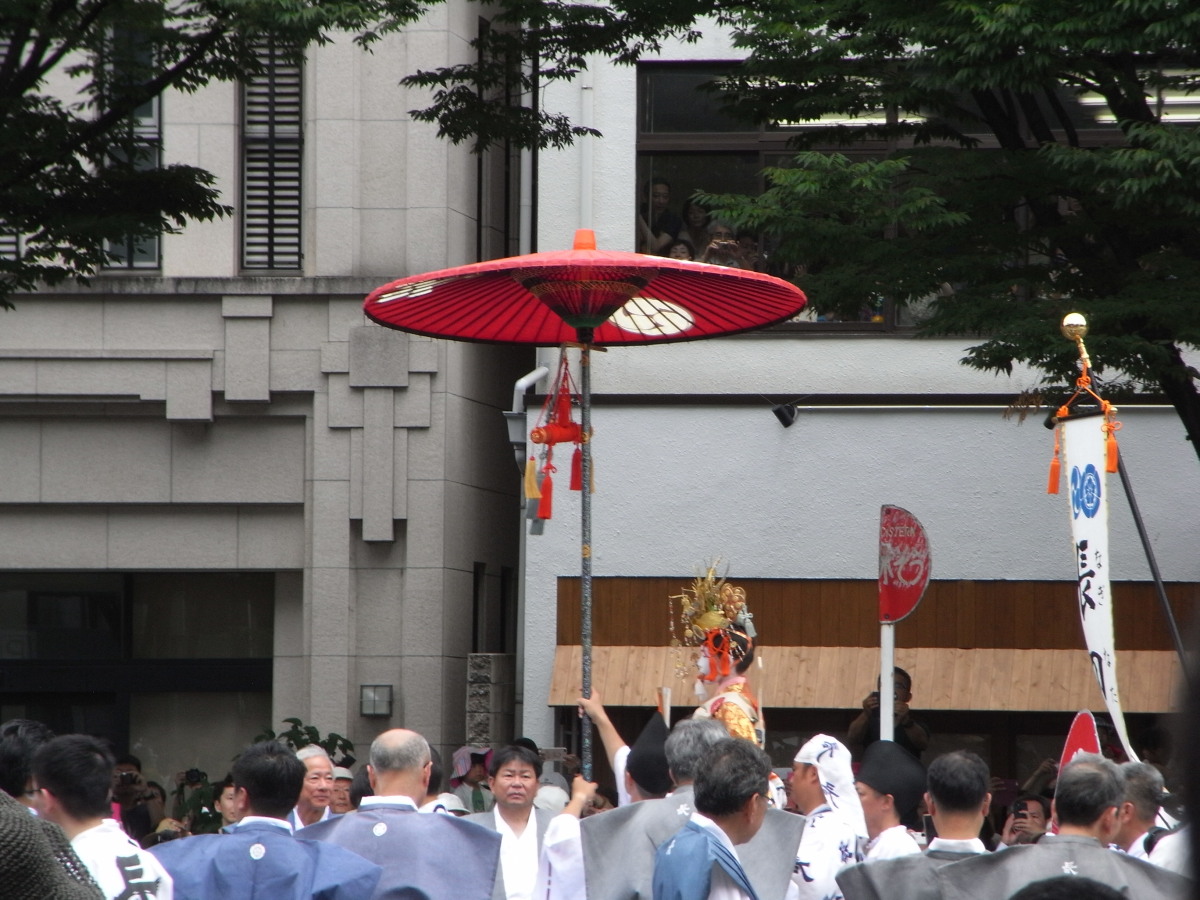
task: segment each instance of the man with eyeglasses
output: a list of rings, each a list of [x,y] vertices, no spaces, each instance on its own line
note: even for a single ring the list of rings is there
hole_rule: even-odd
[[[330,807],[333,793],[334,779],[332,763],[326,751],[318,745],[309,745],[297,751],[296,755],[305,765],[306,773],[301,793],[296,806],[289,815],[288,820],[295,830],[327,820],[332,814]]]

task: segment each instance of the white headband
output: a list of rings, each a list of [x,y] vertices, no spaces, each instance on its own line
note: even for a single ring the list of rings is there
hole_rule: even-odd
[[[794,759],[795,762],[816,766],[821,786],[829,806],[848,821],[858,835],[865,838],[867,834],[862,808],[854,783],[850,751],[837,739],[825,734],[817,734],[800,748]]]

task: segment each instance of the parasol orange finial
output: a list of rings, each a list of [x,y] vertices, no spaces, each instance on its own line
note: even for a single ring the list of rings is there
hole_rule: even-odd
[[[578,229],[575,233],[573,248],[575,250],[594,250],[597,248],[595,234],[592,229]]]

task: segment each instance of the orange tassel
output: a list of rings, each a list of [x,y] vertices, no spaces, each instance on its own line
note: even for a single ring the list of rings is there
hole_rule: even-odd
[[[524,474],[524,495],[527,500],[534,499],[540,499],[541,493],[537,484],[536,470],[537,466],[535,458],[531,456],[527,461]]]
[[[582,491],[582,452],[581,447],[576,446],[572,456],[571,465],[569,489],[573,491]]]
[[[1052,458],[1050,466],[1047,490],[1047,494],[1058,494],[1060,482],[1060,461],[1057,455]]]
[[[1117,442],[1113,433],[1110,431],[1106,439],[1106,472],[1111,474],[1118,472],[1119,453]]]
[[[549,520],[552,516],[552,503],[553,485],[551,475],[546,475],[541,486],[541,496],[538,507],[537,519]]]

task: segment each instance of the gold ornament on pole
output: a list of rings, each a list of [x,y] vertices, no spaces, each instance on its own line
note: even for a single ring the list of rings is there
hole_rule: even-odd
[[[1088,332],[1088,325],[1084,315],[1077,313],[1071,313],[1065,316],[1060,326],[1060,330],[1064,337],[1075,342],[1078,348],[1083,367],[1083,374],[1086,375],[1091,366],[1090,359],[1083,341]]]

